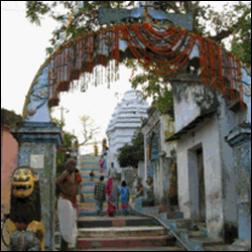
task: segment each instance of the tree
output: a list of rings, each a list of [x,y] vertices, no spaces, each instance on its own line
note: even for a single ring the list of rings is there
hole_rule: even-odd
[[[127,144],[125,145],[119,150],[118,161],[121,167],[130,167],[137,168],[138,166],[139,161],[143,161],[144,159],[144,143],[143,136],[141,132],[138,132],[133,139],[131,144],[129,145]]]
[[[227,2],[222,11],[218,12],[208,5],[204,7],[201,5],[202,1],[159,1],[158,4],[161,9],[178,13],[192,13],[193,19],[193,32],[198,33],[211,39],[223,46],[226,47],[228,43],[223,43],[229,39],[231,46],[231,50],[243,63],[249,67],[251,66],[251,3],[248,1],[231,3],[233,2]],[[161,76],[156,76],[154,73],[146,72],[143,68],[141,74],[136,74],[131,78],[133,88],[140,87],[143,91],[145,96],[151,96],[154,100],[154,106],[162,112],[165,111],[172,111],[172,106],[171,99],[168,98],[169,92],[172,94],[172,90],[167,91],[167,86],[163,84],[168,82]],[[130,59],[126,61],[126,66],[133,68],[136,73],[136,61]],[[207,29],[210,26],[212,30]]]
[[[49,2],[41,1],[26,1],[26,16],[31,22],[39,25],[43,16],[47,15],[51,17],[59,23],[59,28],[54,31],[52,40],[51,41],[53,46],[58,41],[62,42],[61,34],[65,32],[66,40],[83,32],[87,32],[97,30],[100,26],[98,19],[98,8],[132,8],[136,1],[53,1]],[[218,12],[211,6],[200,1],[158,1],[153,3],[155,3],[155,7],[169,12],[182,13],[191,13],[193,18],[193,31],[202,35],[207,36],[216,41],[221,43],[225,39],[238,34],[243,35],[239,32],[246,31],[250,33],[251,28],[248,24],[251,17],[251,5],[250,1],[237,2],[227,1],[222,12]],[[244,39],[240,36],[241,43],[247,44],[248,35]],[[208,28],[209,24],[211,24],[212,32]]]
[[[247,4],[241,3],[235,7],[236,11],[240,13],[239,22],[240,25],[237,27],[235,32],[234,33],[232,43],[232,52],[238,57],[249,67],[251,66],[251,4]]]
[[[56,163],[57,169],[57,174],[59,174],[60,173],[62,168],[67,160],[70,156],[75,154],[75,153],[78,149],[78,140],[76,136],[66,131],[64,131],[62,130],[62,140],[63,140],[62,144],[58,150],[57,151]],[[62,121],[60,121],[55,118],[52,119],[53,123],[55,123],[58,127],[63,128]]]
[[[203,36],[211,38],[221,45],[226,46],[224,42],[227,39],[231,40],[232,50],[246,65],[250,66],[251,51],[250,47],[251,43],[251,5],[250,1],[237,2],[227,1],[221,12],[217,12],[212,6],[203,1],[154,1],[155,8],[161,9],[169,12],[180,13],[192,13],[193,32],[197,33]],[[49,53],[54,51],[54,49],[65,41],[70,39],[81,33],[85,33],[99,29],[100,25],[98,21],[98,9],[102,7],[109,8],[130,8],[134,5],[134,1],[54,1],[50,2],[38,1],[27,1],[27,16],[31,22],[39,24],[42,16],[48,15],[59,22],[59,28],[54,31],[51,41],[52,47],[48,49]],[[155,100],[162,99],[156,102],[161,104],[164,99],[164,94],[168,92],[160,86],[165,83],[165,79],[143,70],[143,73],[135,75],[132,79],[133,88],[142,87],[146,96],[152,96]],[[127,59],[124,63],[130,68],[135,69],[138,65],[136,61]]]
[[[99,132],[99,127],[96,127],[94,121],[89,116],[85,115],[84,114],[81,118],[81,122],[83,127],[82,133],[83,137],[83,141],[77,146],[84,146],[91,143],[89,142],[92,140],[94,140],[94,136]]]
[[[94,144],[94,155],[97,157],[99,153],[99,152],[97,144]]]
[[[80,34],[81,33],[85,33],[99,29],[100,27],[98,20],[98,9],[103,7],[104,8],[119,8],[133,6],[135,1],[49,1],[26,1],[26,17],[33,23],[40,25],[42,17],[46,15],[50,16],[52,18],[60,24],[54,31],[52,35],[51,44],[52,47],[46,49],[48,53],[52,52],[54,47],[63,42]]]
[[[17,127],[17,125],[23,121],[23,117],[17,114],[13,111],[8,110],[3,108],[1,108],[1,125],[9,128],[13,128]]]

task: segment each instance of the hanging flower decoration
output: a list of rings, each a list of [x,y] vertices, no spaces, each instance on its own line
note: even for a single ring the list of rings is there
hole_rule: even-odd
[[[197,34],[189,32],[187,30],[173,26],[161,27],[156,27],[149,23],[137,23],[135,24],[120,24],[95,32],[80,36],[69,42],[61,46],[49,59],[49,83],[52,83],[49,102],[50,107],[58,104],[58,92],[68,90],[70,86],[70,82],[77,79],[86,74],[95,74],[95,78],[102,82],[103,77],[99,77],[98,70],[94,70],[96,66],[101,65],[106,67],[108,82],[116,79],[118,69],[118,65],[122,57],[133,57],[148,71],[157,75],[168,78],[181,71],[185,70],[196,49],[198,53],[201,82],[205,85],[217,90],[230,99],[237,98],[237,93],[242,100],[241,65],[240,61],[212,40],[204,38]],[[120,50],[120,41],[127,42],[127,48],[124,52]]]

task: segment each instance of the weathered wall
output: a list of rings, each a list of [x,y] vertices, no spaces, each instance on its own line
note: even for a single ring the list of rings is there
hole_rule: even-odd
[[[140,161],[138,164],[137,175],[140,179],[141,177],[142,184],[145,180],[145,170],[144,161]]]
[[[169,158],[171,157],[171,151],[176,148],[175,144],[166,142],[167,133],[170,134],[174,133],[174,123],[172,119],[169,115],[162,115],[156,110],[149,116],[148,121],[143,128],[142,131],[144,135],[145,164],[145,181],[149,174],[153,174],[153,178],[154,184],[153,183],[154,190],[155,200],[157,204],[168,201],[169,180],[170,166]],[[150,156],[151,141],[153,134],[156,134],[158,138],[158,142],[156,151],[157,153],[154,158]]]
[[[192,184],[190,184],[189,156],[188,150],[193,149],[197,146],[201,145],[203,149],[204,171],[205,180],[206,218],[207,228],[210,236],[219,236],[222,230],[224,215],[223,217],[222,184],[222,175],[221,171],[222,169],[221,154],[219,142],[220,141],[218,129],[217,118],[213,117],[208,119],[207,121],[200,125],[187,135],[178,141],[177,150],[178,174],[178,183],[179,205],[181,210],[184,214],[185,218],[192,218],[192,200],[193,195],[190,194]]]
[[[200,84],[196,84],[192,81],[188,83],[177,83],[173,86],[174,102],[175,124],[175,131],[178,132],[186,126],[193,121],[199,116],[215,109],[217,100],[215,94],[208,88]]]
[[[241,111],[236,113],[229,109],[229,104],[225,101],[223,97],[219,96],[218,118],[218,126],[220,137],[220,150],[222,162],[223,184],[223,190],[224,212],[224,223],[233,225],[237,227],[237,192],[235,184],[236,184],[236,178],[237,178],[235,170],[235,165],[233,153],[232,149],[225,140],[227,133],[236,125],[241,121],[244,115]]]
[[[18,143],[7,128],[1,128],[1,218],[3,213],[4,214],[9,213],[10,205],[10,189],[11,175],[17,166]]]

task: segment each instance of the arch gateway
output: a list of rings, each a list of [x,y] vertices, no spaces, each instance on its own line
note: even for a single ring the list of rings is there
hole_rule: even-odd
[[[220,93],[228,100],[239,100],[239,104],[250,111],[249,101],[245,94],[249,92],[251,82],[250,77],[240,61],[215,42],[207,38],[202,37],[190,31],[192,27],[190,15],[181,15],[171,14],[149,8],[141,7],[121,13],[118,9],[114,16],[106,9],[100,10],[100,24],[108,24],[115,23],[97,31],[81,35],[59,46],[42,65],[35,76],[25,100],[23,112],[25,121],[14,133],[19,143],[19,152],[18,165],[29,165],[35,168],[40,176],[41,190],[42,214],[46,229],[46,247],[53,248],[54,220],[53,214],[55,205],[54,184],[56,165],[56,149],[61,141],[61,131],[51,122],[50,108],[59,104],[60,92],[68,91],[73,81],[82,78],[88,83],[88,76],[93,73],[94,68],[99,65],[107,66],[110,75],[116,72],[120,63],[127,58],[136,59],[140,65],[150,72],[164,77],[172,83],[173,78],[184,72],[192,65],[196,67],[195,74],[201,84]],[[247,112],[249,119],[251,114]],[[95,77],[99,79],[99,74]]]

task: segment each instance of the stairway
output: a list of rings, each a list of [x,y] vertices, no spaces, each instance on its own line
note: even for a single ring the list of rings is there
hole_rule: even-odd
[[[117,216],[115,217],[83,217],[79,219],[79,235],[77,243],[77,249],[80,251],[135,251],[137,250],[142,251],[179,251],[183,250],[176,245],[176,240],[161,226],[149,218],[138,216]]]
[[[79,215],[80,217],[85,216],[92,216],[96,215],[96,202],[94,198],[94,189],[96,182],[98,182],[101,175],[104,175],[99,172],[99,163],[98,165],[99,158],[91,155],[83,155],[85,156],[80,156],[79,163],[80,172],[82,177],[82,193],[84,197],[84,201],[80,201],[79,208]],[[95,175],[93,179],[92,181],[89,175],[92,170]],[[106,209],[106,203],[104,203],[104,209]],[[107,180],[107,176],[103,176],[105,177],[105,181]]]
[[[221,238],[212,238],[208,236],[207,228],[205,223],[192,221],[191,219],[168,219],[165,221],[173,232],[175,232],[178,237],[179,235],[179,240],[181,239],[191,251],[232,251],[230,250],[230,246],[229,244],[225,244],[223,239]]]
[[[98,158],[91,156],[80,156],[80,169],[83,180],[82,187],[82,191],[84,195],[84,201],[80,203],[80,210],[78,224],[79,235],[77,241],[77,250],[80,251],[183,251],[176,243],[176,239],[164,228],[151,218],[137,215],[132,212],[131,211],[129,216],[122,216],[118,210],[116,217],[108,217],[106,214],[107,203],[104,203],[104,216],[100,217],[96,216],[96,211],[94,195],[94,188],[96,181],[98,181],[101,174],[99,172]],[[96,175],[94,181],[90,181],[89,173],[93,170]],[[105,175],[105,181],[108,179]]]

